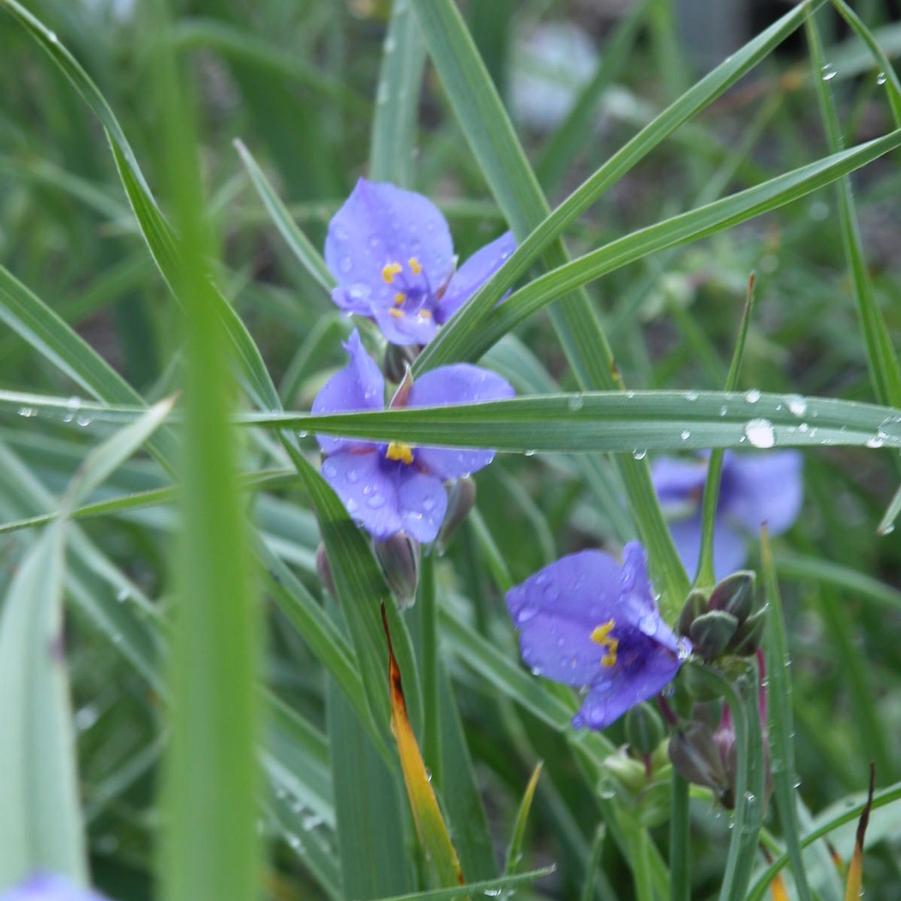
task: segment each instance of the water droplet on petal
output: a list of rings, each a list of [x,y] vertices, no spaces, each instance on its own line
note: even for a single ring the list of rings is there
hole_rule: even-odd
[[[539,612],[537,607],[533,606],[523,606],[516,614],[516,619],[517,625],[521,625],[532,619]]]
[[[775,442],[775,433],[772,423],[766,419],[755,419],[749,420],[745,426],[744,432],[748,440],[754,447],[761,448],[770,448],[774,446]]]

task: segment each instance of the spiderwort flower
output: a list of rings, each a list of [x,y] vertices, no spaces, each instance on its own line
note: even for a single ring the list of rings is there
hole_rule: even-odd
[[[637,704],[654,696],[673,679],[690,649],[689,641],[676,637],[659,614],[648,577],[645,553],[640,543],[631,542],[624,547],[624,560],[621,566],[609,555],[599,551],[584,551],[564,557],[540,571],[507,593],[507,607],[520,633],[522,659],[537,673],[556,681],[588,690],[580,710],[573,719],[573,726],[603,729]]]
[[[714,571],[719,579],[742,567],[747,558],[744,532],[756,533],[765,521],[771,534],[782,534],[793,524],[799,513],[803,502],[802,457],[797,451],[778,451],[764,454],[737,455],[727,451],[724,455],[721,483],[716,515],[714,541]],[[707,472],[707,459],[686,460],[664,457],[655,462],[652,471],[654,485],[664,509],[669,508],[677,515],[670,524],[672,537],[683,563],[693,573],[697,565],[701,540],[701,503]]]
[[[387,183],[373,182],[360,178],[351,194],[330,222],[325,245],[325,261],[338,283],[331,297],[341,309],[373,319],[389,342],[399,345],[426,345],[434,336],[438,326],[446,322],[509,257],[516,245],[510,232],[481,248],[456,271],[452,240],[446,220],[438,208],[424,196]]]
[[[92,891],[78,887],[69,881],[58,876],[41,874],[34,876],[0,896],[0,901],[106,901],[103,897]]]
[[[349,514],[379,541],[403,531],[418,542],[432,542],[439,532],[448,504],[443,481],[466,476],[487,466],[494,459],[494,451],[421,447],[398,442],[381,443],[320,435],[316,437],[325,456],[321,472],[343,502]],[[501,376],[468,363],[439,367],[421,376],[410,387],[402,386],[392,406],[418,407],[499,400],[513,397],[514,390]],[[382,374],[363,347],[356,330],[344,346],[349,356],[348,366],[331,377],[314,400],[312,411],[320,414],[384,409],[384,382]]]

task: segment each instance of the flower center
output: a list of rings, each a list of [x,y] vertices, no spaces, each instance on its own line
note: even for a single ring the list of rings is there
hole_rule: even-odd
[[[405,443],[391,441],[388,445],[385,454],[385,458],[389,460],[402,462],[407,465],[413,464],[413,454],[411,446]]]
[[[590,640],[604,648],[607,652],[601,661],[602,666],[607,667],[613,667],[616,663],[619,640],[610,634],[615,626],[615,619],[610,619],[609,621],[596,627],[591,633]]]
[[[382,267],[381,274],[384,282],[397,288],[392,300],[392,305],[387,311],[390,316],[397,319],[403,319],[409,314],[415,314],[421,319],[431,319],[432,311],[422,305],[430,296],[431,290],[421,262],[415,257],[410,257],[405,267],[399,261],[389,261]],[[420,279],[418,284],[414,281],[416,276],[422,276],[425,284]],[[405,276],[405,269],[409,271],[409,276]]]

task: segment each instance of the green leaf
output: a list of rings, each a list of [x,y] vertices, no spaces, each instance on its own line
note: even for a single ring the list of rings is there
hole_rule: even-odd
[[[810,901],[811,895],[807,880],[801,851],[796,796],[796,776],[793,739],[794,734],[789,652],[786,637],[782,603],[774,566],[768,531],[765,526],[761,531],[761,545],[762,567],[768,605],[764,641],[768,687],[768,724],[770,755],[770,765],[784,842],[789,856],[790,867],[799,901]]]
[[[871,382],[876,400],[881,403],[901,407],[901,371],[889,331],[877,302],[868,270],[850,181],[844,178],[836,186],[839,224],[866,347]],[[805,22],[815,86],[828,145],[833,154],[843,147],[841,126],[829,83],[820,76],[824,65],[824,56],[816,24],[811,13]]]
[[[0,889],[7,889],[37,871],[63,874],[84,885],[87,879],[86,856],[79,805],[74,728],[72,722],[62,632],[63,555],[64,551],[63,522],[49,527],[23,560],[4,600],[0,629],[0,762],[4,776],[0,783]]]
[[[464,895],[473,895],[480,894],[492,897],[502,897],[506,895],[508,890],[527,884],[551,875],[556,871],[554,865],[527,872],[488,880],[469,882],[452,889],[439,889],[402,895],[397,895],[382,899],[378,901],[451,901]]]
[[[467,405],[390,409],[384,411],[319,415],[298,413],[241,415],[238,420],[246,424],[295,427],[313,432],[383,441],[397,440],[419,445],[494,448],[501,451],[636,452],[723,447],[745,447],[855,445],[873,447],[901,447],[901,410],[848,401],[775,394],[716,392],[637,392],[592,392],[523,398]],[[16,405],[15,397],[0,391],[0,404]]]
[[[412,165],[416,144],[416,117],[425,56],[425,51],[415,16],[411,13],[411,0],[393,0],[390,19],[384,42],[370,142],[369,166],[372,179],[387,181],[408,188],[412,183]]]
[[[564,297],[569,292],[657,251],[706,237],[796,200],[901,146],[901,128],[889,134],[783,174],[753,187],[629,234],[544,274],[516,292],[481,322],[461,351],[460,358],[476,359],[501,337],[538,311]]]
[[[507,852],[505,872],[508,876],[516,873],[522,860],[523,852],[523,845],[528,819],[543,766],[543,762],[539,760],[534,769],[521,799],[518,809]]]
[[[855,803],[853,797],[834,807],[824,819],[818,823],[817,827],[805,835],[801,840],[801,848],[805,848],[847,823],[856,821],[866,807],[866,800]],[[747,894],[747,901],[762,901],[772,880],[788,862],[788,854],[784,853],[778,856],[754,881]],[[901,800],[901,782],[875,792],[872,807],[873,811]]]
[[[300,229],[249,151],[240,139],[235,139],[234,144],[257,192],[274,224],[297,260],[328,295],[335,284],[335,280],[321,255],[306,236]]]
[[[489,185],[518,239],[522,241],[548,217],[548,206],[510,122],[500,98],[455,5],[449,0],[414,4],[426,43],[456,114]],[[640,534],[648,549],[652,567],[661,589],[661,608],[667,618],[674,619],[689,584],[662,515],[645,462],[625,458],[617,461]],[[550,314],[568,360],[583,389],[609,389],[622,386],[614,358],[593,306],[583,293]],[[477,319],[492,308],[503,292],[492,299],[491,294],[505,277],[514,278],[520,273],[508,262],[454,319],[459,323],[472,311],[469,321],[478,332]],[[450,325],[426,349],[413,366],[416,374],[441,363],[439,346],[456,331]],[[564,264],[568,258],[561,242],[557,240],[546,250],[545,261],[550,268]],[[539,250],[560,234],[565,223],[561,221],[534,241]],[[522,250],[523,267],[538,250]],[[452,350],[442,361],[460,358]],[[574,204],[571,215],[578,214]]]
[[[479,324],[539,253],[598,199],[675,130],[706,107],[752,69],[804,21],[805,8],[796,7],[767,28],[698,82],[623,146],[549,215],[537,190],[520,147],[498,98],[494,97],[482,65],[449,0],[416,5],[430,51],[487,180],[521,242],[510,259],[426,349],[417,368],[424,369],[463,358]],[[818,8],[826,0],[815,0],[811,7]]]

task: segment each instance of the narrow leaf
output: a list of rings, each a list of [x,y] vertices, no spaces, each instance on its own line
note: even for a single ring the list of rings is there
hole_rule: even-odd
[[[441,886],[461,885],[465,882],[456,851],[451,840],[409,719],[400,672],[393,650],[387,618],[383,610],[383,623],[388,646],[388,676],[391,705],[391,726],[397,745],[405,785],[419,840],[437,880]]]

